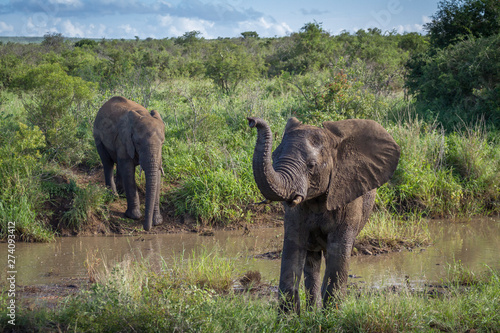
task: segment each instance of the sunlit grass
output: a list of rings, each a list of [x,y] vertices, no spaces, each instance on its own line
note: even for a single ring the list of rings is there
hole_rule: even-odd
[[[417,215],[400,216],[392,214],[385,210],[378,210],[372,214],[369,221],[361,231],[357,239],[359,242],[368,241],[374,241],[378,243],[383,247],[388,246],[394,246],[399,244],[403,244],[410,247],[426,245],[431,242],[431,236],[428,228],[428,224],[427,220]]]

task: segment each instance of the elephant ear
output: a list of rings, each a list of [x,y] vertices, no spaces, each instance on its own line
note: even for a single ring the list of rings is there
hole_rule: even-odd
[[[371,120],[352,119],[334,122],[324,122],[323,126],[333,134],[338,141],[336,166],[331,175],[327,203],[327,209],[332,210],[343,206],[373,189],[378,188],[391,178],[398,164],[400,153],[400,148],[389,133],[378,123]]]
[[[122,134],[122,141],[125,147],[128,156],[132,159],[135,157],[135,146],[133,140],[133,134],[134,128],[135,123],[139,121],[142,117],[141,115],[134,111],[129,111],[128,116],[123,126],[121,136]]]

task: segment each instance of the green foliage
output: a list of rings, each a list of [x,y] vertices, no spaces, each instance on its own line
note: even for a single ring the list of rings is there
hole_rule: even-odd
[[[45,146],[45,140],[43,135],[37,127],[30,128],[26,125],[15,120],[13,116],[4,116],[0,114],[0,182],[2,186],[0,192],[0,238],[5,238],[8,230],[8,222],[14,222],[19,239],[27,241],[51,241],[54,235],[44,227],[37,219],[38,204],[44,200],[43,195],[38,188],[41,165],[41,151]]]
[[[417,108],[426,120],[431,121],[437,118],[447,129],[451,130],[464,124],[468,125],[476,122],[482,118],[493,127],[500,127],[500,33],[491,37],[479,39],[471,39],[461,42],[442,50],[438,50],[434,56],[419,55],[414,57],[409,63],[410,73],[407,84],[411,92],[417,96]]]
[[[351,67],[345,72],[342,65],[345,60],[339,59],[338,67],[328,72],[305,74],[307,75],[289,78],[289,81],[298,88],[305,100],[305,104],[301,108],[296,111],[296,115],[303,121],[319,125],[324,121],[331,121],[356,118],[364,118],[377,119],[382,110],[386,106],[383,98],[377,97],[372,93],[362,88],[363,84],[359,79],[356,68]]]
[[[64,38],[62,34],[60,33],[48,33],[43,36],[44,38],[42,42],[41,41],[41,45],[47,47],[47,48],[56,49],[61,48],[64,42]]]
[[[235,88],[240,81],[254,79],[262,72],[263,66],[262,60],[252,58],[251,54],[247,53],[243,45],[238,44],[228,41],[222,41],[213,45],[206,63],[206,75],[214,81],[214,83],[227,93]]]
[[[241,34],[242,38],[246,39],[253,38],[259,38],[259,36],[257,32],[255,31],[245,31],[247,32],[242,32]]]
[[[107,205],[111,199],[111,195],[109,191],[100,186],[89,184],[83,188],[76,186],[73,181],[70,181],[69,188],[69,193],[73,192],[73,197],[70,209],[63,214],[62,221],[70,228],[74,230],[79,231],[89,224],[91,216],[95,215],[102,220],[107,220],[108,210]]]
[[[98,44],[95,40],[89,39],[82,39],[78,41],[73,45],[76,47],[84,47],[93,48],[97,46]]]
[[[23,100],[29,123],[40,128],[45,135],[47,146],[53,156],[68,164],[81,161],[78,151],[80,140],[75,134],[77,130],[77,119],[74,114],[79,112],[83,108],[87,107],[87,103],[93,98],[95,85],[84,81],[80,78],[67,75],[60,64],[42,64],[28,71],[25,77],[25,86],[30,93],[28,97]]]
[[[200,39],[201,32],[200,31],[192,30],[193,31],[186,32],[180,37],[175,40],[176,43],[182,45],[191,45],[196,43],[201,40]]]
[[[437,48],[444,48],[451,44],[454,44],[465,39],[487,37],[500,33],[500,4],[495,0],[441,0],[438,5],[438,12],[432,17],[432,21],[424,25],[429,34],[431,44]]]

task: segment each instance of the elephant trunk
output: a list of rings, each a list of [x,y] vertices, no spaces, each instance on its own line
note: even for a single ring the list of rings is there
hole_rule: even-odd
[[[284,173],[278,172],[273,168],[272,161],[272,133],[268,124],[263,119],[252,117],[248,118],[250,128],[256,127],[258,132],[257,140],[253,157],[253,172],[256,183],[259,189],[266,199],[273,201],[288,201],[293,199],[293,193],[291,190],[291,179]]]
[[[158,198],[158,191],[161,191],[158,187],[160,174],[161,164],[157,159],[153,158],[148,161],[144,164],[141,164],[144,170],[146,179],[145,211],[145,218],[143,226],[144,230],[148,231],[151,229],[153,222],[153,217]]]

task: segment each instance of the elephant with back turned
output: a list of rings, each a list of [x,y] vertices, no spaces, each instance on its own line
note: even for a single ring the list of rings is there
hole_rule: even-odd
[[[323,123],[323,128],[303,124],[293,117],[287,122],[282,141],[272,154],[272,133],[267,123],[259,118],[248,118],[250,128],[256,127],[258,132],[253,159],[254,177],[259,189],[267,200],[284,202],[284,238],[279,286],[280,296],[280,309],[285,312],[292,310],[300,313],[299,286],[303,271],[308,305],[312,307],[320,306],[322,301],[324,306],[334,297],[338,297],[346,292],[349,260],[355,239],[366,223],[374,205],[376,189],[391,178],[399,161],[400,149],[389,133],[380,124],[370,120],[348,120]],[[326,262],[326,268],[322,283],[320,277],[320,268],[323,255]]]
[[[146,231],[150,230],[151,226],[162,223],[162,218],[159,207],[159,200],[161,187],[162,153],[162,146],[165,136],[164,132],[165,126],[158,112],[154,110],[150,112],[140,105],[123,97],[113,97],[104,104],[98,112],[94,124],[93,133],[97,149],[103,165],[106,185],[116,194],[117,190],[124,190],[127,200],[127,208],[125,215],[131,219],[141,219],[139,199],[135,179],[135,166],[140,165],[144,171],[146,179],[145,212],[145,218],[143,226]],[[114,164],[117,164],[116,185],[113,176]]]

